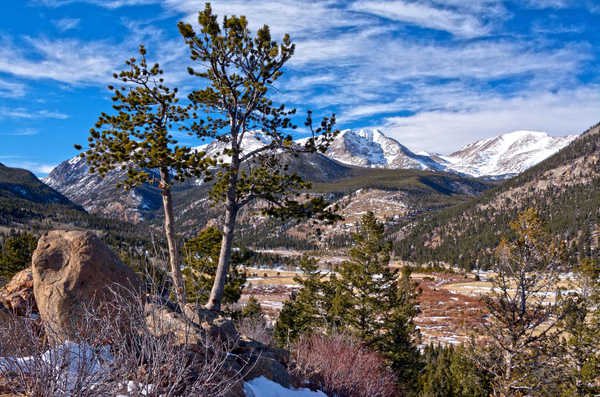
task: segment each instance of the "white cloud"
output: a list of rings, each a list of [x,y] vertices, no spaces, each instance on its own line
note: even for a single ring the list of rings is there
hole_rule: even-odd
[[[179,82],[189,77],[185,66],[188,59],[187,49],[180,38],[166,38],[162,30],[129,21],[124,21],[131,34],[121,42],[115,43],[107,41],[86,41],[72,38],[66,39],[42,37],[23,37],[17,45],[14,38],[6,36],[0,38],[0,72],[28,79],[51,79],[69,86],[90,85],[102,85],[114,82],[113,73],[125,68],[125,60],[138,55],[137,49],[140,43],[144,43],[148,51],[149,62],[159,62],[165,71],[165,80],[170,83]],[[0,95],[4,93],[9,86],[0,79]],[[11,82],[12,92],[17,92],[18,85]]]
[[[53,21],[53,24],[62,32],[64,32],[75,28],[79,25],[81,20],[77,18],[64,18],[57,20]]]
[[[20,83],[6,80],[0,79],[0,98],[17,98],[25,96],[26,90],[25,85]]]
[[[153,4],[159,2],[158,0],[34,0],[43,5],[50,7],[59,7],[74,3],[87,3],[96,5],[102,7],[112,9],[118,8],[126,6],[135,6]]]
[[[72,84],[78,84],[92,82],[106,81],[110,74],[122,60],[119,50],[109,43],[95,42],[83,42],[79,40],[69,39],[25,38],[26,46],[18,46],[9,39],[3,38],[0,48],[0,71],[10,74],[31,79],[51,79]],[[25,49],[32,51],[37,55],[34,60],[27,56]]]
[[[467,14],[463,12],[457,12],[447,9],[443,9],[421,2],[393,1],[359,1],[352,4],[351,9],[357,11],[373,14],[385,18],[436,30],[446,31],[454,35],[464,37],[475,37],[485,35],[489,33],[489,27],[482,23],[477,16]]]
[[[574,4],[573,0],[526,0],[524,3],[527,7],[543,9],[546,8],[554,8],[556,9],[569,7]]]
[[[50,173],[56,166],[56,164],[50,164],[33,161],[18,160],[11,156],[5,156],[6,160],[3,160],[3,164],[8,167],[13,168],[17,168],[29,170],[38,176],[44,176]]]
[[[441,110],[420,112],[410,117],[389,117],[381,127],[389,134],[413,150],[422,150],[447,154],[477,139],[482,139],[517,130],[524,129],[545,131],[553,135],[563,135],[579,133],[598,122],[598,110],[600,106],[600,86],[594,86],[583,88],[562,90],[555,93],[547,92],[536,92],[516,97],[506,98],[497,97],[487,98],[475,96],[465,104],[465,108],[457,111]]]
[[[7,107],[0,107],[0,118],[4,117],[26,119],[45,119],[49,118],[58,119],[65,119],[69,118],[69,115],[60,112],[47,110],[33,110],[20,107],[11,108]]]
[[[285,33],[289,33],[293,40],[299,37],[321,33],[339,28],[347,28],[371,24],[368,19],[352,17],[345,9],[342,2],[329,0],[311,1],[277,0],[216,0],[210,2],[214,13],[221,17],[225,15],[245,15],[248,19],[250,29],[254,32],[265,24],[268,24],[275,39],[279,40]],[[190,23],[196,23],[198,11],[204,10],[206,0],[164,0],[163,7],[169,10],[174,10],[186,14],[185,20]]]
[[[3,133],[0,133],[0,135],[19,136],[30,136],[39,134],[39,130],[38,130],[34,128],[27,128],[23,129],[20,129],[15,131]]]

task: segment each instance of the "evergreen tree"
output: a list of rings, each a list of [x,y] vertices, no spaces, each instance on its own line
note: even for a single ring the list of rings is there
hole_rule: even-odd
[[[199,177],[203,175],[208,165],[203,152],[198,152],[186,147],[178,146],[170,131],[176,128],[186,130],[185,122],[190,118],[190,106],[180,106],[177,91],[166,86],[162,77],[163,72],[157,63],[149,67],[146,58],[146,48],[139,46],[140,60],[132,58],[126,62],[129,68],[113,76],[124,85],[118,87],[108,86],[114,93],[113,99],[116,115],[110,115],[103,112],[90,132],[88,140],[89,149],[81,154],[90,166],[89,173],[97,173],[103,178],[113,169],[127,169],[127,177],[121,186],[130,189],[148,182],[157,184],[162,196],[165,234],[168,245],[169,259],[177,301],[182,308],[186,303],[185,290],[180,267],[179,252],[173,222],[173,204],[171,191],[174,181],[182,181],[189,177]],[[83,148],[79,145],[75,145],[79,151]],[[153,172],[158,171],[158,178]]]
[[[566,332],[561,344],[563,348],[561,352],[560,369],[560,377],[556,380],[560,385],[559,389],[562,396],[594,396],[600,394],[600,354],[598,350],[600,343],[600,263],[596,260],[587,258],[575,267],[575,284],[570,288],[578,292],[569,302],[573,307],[564,319],[562,325]]]
[[[0,251],[0,279],[9,280],[18,272],[30,266],[33,252],[37,245],[37,237],[28,233],[13,233],[6,238]]]
[[[197,34],[189,23],[180,22],[177,26],[191,52],[191,59],[201,65],[200,71],[189,68],[189,73],[202,79],[202,88],[189,95],[193,103],[208,115],[205,119],[195,123],[192,128],[200,139],[214,138],[226,147],[221,154],[216,181],[211,197],[215,203],[224,203],[225,215],[223,238],[215,282],[206,307],[212,310],[220,310],[226,279],[229,269],[232,246],[239,210],[258,199],[268,203],[263,212],[280,218],[317,216],[322,219],[332,219],[332,213],[327,209],[327,203],[320,197],[307,197],[300,202],[298,195],[311,185],[297,175],[288,173],[284,154],[296,155],[302,152],[324,152],[333,138],[335,117],[325,118],[317,129],[313,129],[310,111],[305,124],[312,133],[305,145],[293,144],[291,135],[283,131],[295,129],[291,119],[296,110],[287,110],[284,105],[276,106],[269,97],[271,86],[282,75],[284,65],[291,59],[295,48],[287,34],[280,45],[272,40],[269,27],[265,25],[253,37],[248,28],[248,20],[243,16],[225,17],[221,26],[208,3],[205,9],[199,13],[198,22],[201,28]],[[263,146],[249,150],[243,147],[244,137],[252,130],[260,130]]]
[[[295,276],[294,280],[300,287],[299,291],[293,293],[290,299],[285,302],[277,322],[274,328],[274,336],[277,342],[283,346],[288,346],[295,342],[299,336],[314,330],[323,328],[327,322],[326,318],[328,311],[329,301],[329,297],[324,296],[325,287],[324,276],[320,271],[317,264],[317,260],[306,255],[303,255],[299,263],[299,267],[302,272],[302,276]]]
[[[492,292],[483,298],[489,314],[488,320],[485,324],[484,334],[490,341],[482,347],[476,345],[479,365],[494,375],[493,384],[494,392],[499,395],[512,395],[516,393],[533,394],[544,388],[556,375],[558,366],[553,364],[557,359],[560,336],[564,330],[560,325],[571,309],[571,305],[565,305],[561,297],[558,285],[560,271],[565,269],[564,246],[553,242],[538,214],[534,209],[529,209],[520,215],[511,225],[514,235],[512,239],[503,239],[497,250],[498,261],[495,270],[496,274],[492,279]]]
[[[302,268],[305,275],[296,281],[303,287],[285,304],[275,328],[275,334],[278,341],[283,344],[293,342],[301,334],[313,331],[324,331],[341,330],[355,335],[363,341],[370,349],[381,352],[388,360],[391,367],[400,374],[405,394],[416,394],[419,373],[422,367],[416,345],[419,334],[412,318],[417,314],[415,285],[410,279],[410,269],[404,270],[400,279],[397,272],[389,267],[391,245],[384,239],[384,226],[377,221],[373,213],[369,212],[362,218],[359,232],[354,235],[354,245],[349,252],[350,260],[342,263],[338,277],[332,274],[327,280],[319,272],[315,260],[303,260]]]
[[[257,299],[255,297],[251,296],[246,304],[242,310],[242,318],[247,319],[253,320],[260,319],[264,319],[264,317],[261,306]]]
[[[419,397],[489,397],[492,392],[488,375],[483,371],[479,370],[470,357],[470,352],[463,347],[432,345],[425,346],[423,357],[426,364],[420,379]]]
[[[423,363],[417,345],[419,338],[419,332],[413,319],[419,312],[416,305],[417,287],[415,282],[410,279],[411,271],[410,267],[403,267],[396,302],[389,315],[384,317],[384,328],[387,333],[377,348],[390,360],[392,369],[397,373],[399,378],[404,380],[404,390],[407,395],[414,394],[418,387],[418,380],[423,368]]]
[[[183,251],[185,267],[183,272],[188,299],[193,302],[206,303],[215,278],[222,239],[222,233],[213,225],[201,231],[196,237],[185,242],[183,247]],[[239,266],[249,257],[243,251],[237,250],[233,254],[224,290],[223,299],[223,304],[231,304],[238,301],[242,293],[243,286],[246,281],[246,273],[239,270]]]

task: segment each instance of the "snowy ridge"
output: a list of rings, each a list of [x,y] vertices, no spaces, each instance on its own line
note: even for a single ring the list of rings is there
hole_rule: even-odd
[[[271,138],[261,131],[247,131],[244,136],[241,143],[242,154],[246,154],[260,148],[270,144],[273,140]],[[210,143],[195,147],[195,151],[205,151],[207,156],[217,159],[227,164],[230,160],[230,156],[222,154],[230,146],[228,142],[224,142],[215,140]]]
[[[427,170],[443,170],[446,168],[428,156],[419,155],[413,152],[395,140],[384,135],[380,130],[372,128],[366,128],[357,130],[343,130],[334,140],[326,154],[329,157],[342,163],[357,166],[379,168],[405,168]]]
[[[399,169],[414,169],[453,172],[469,176],[501,179],[518,174],[546,159],[572,142],[579,135],[571,135],[563,137],[551,137],[546,132],[530,131],[516,131],[495,137],[474,142],[449,155],[432,154],[425,152],[415,153],[394,139],[386,136],[378,129],[367,128],[356,130],[344,130],[335,138],[326,155],[331,158],[345,164],[364,167]]]
[[[483,176],[489,176],[493,177],[518,174],[535,165],[556,153],[576,139],[578,135],[571,135],[563,137],[551,137],[545,132],[521,130],[501,135],[497,137],[481,140],[467,145],[458,151],[448,156],[441,156],[442,159],[448,162],[448,168],[454,171],[478,177]]]

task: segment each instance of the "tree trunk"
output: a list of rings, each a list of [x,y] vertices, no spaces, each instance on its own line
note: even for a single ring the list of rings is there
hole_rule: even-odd
[[[168,245],[169,259],[172,276],[177,302],[183,312],[186,302],[185,286],[180,268],[179,253],[176,241],[173,223],[173,208],[171,190],[169,184],[169,179],[168,170],[160,170],[161,180],[161,195],[162,195],[165,220],[164,224],[165,228],[165,233]]]
[[[221,311],[221,302],[225,285],[227,280],[227,276],[230,264],[230,260],[236,220],[238,208],[233,200],[227,199],[226,209],[225,222],[221,247],[218,266],[215,278],[208,302],[205,307],[210,310],[215,311]]]

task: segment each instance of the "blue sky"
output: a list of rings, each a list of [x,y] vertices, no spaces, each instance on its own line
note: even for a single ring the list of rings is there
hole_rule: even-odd
[[[337,113],[340,128],[378,127],[413,150],[449,153],[472,141],[519,129],[543,130],[555,135],[578,133],[600,120],[600,2],[593,0],[430,0],[358,1],[227,0],[211,2],[217,15],[246,14],[254,31],[262,24],[269,24],[276,39],[288,32],[298,47],[275,91],[274,99],[297,107],[300,113],[312,108],[316,114]],[[138,44],[145,43],[151,59],[162,63],[168,82],[188,92],[200,83],[186,74],[187,50],[175,27],[180,19],[193,23],[206,0],[23,0],[2,2],[0,33],[0,163],[27,168],[42,176],[60,162],[76,154],[74,143],[85,143],[88,131],[101,111],[110,111],[108,86],[113,72],[122,69],[125,59],[135,55]],[[199,145],[190,138],[185,144]]]

